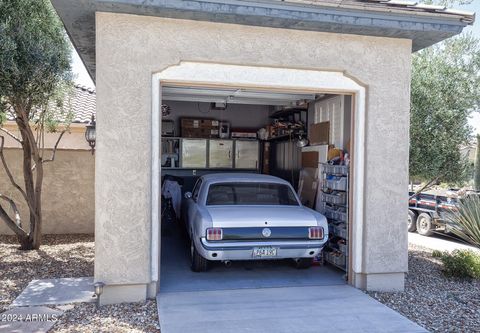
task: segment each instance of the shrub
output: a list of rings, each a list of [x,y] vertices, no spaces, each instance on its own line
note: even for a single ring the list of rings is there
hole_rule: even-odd
[[[458,211],[450,213],[447,217],[447,222],[452,232],[467,242],[475,246],[480,248],[480,195],[476,195],[472,194],[461,200],[458,205]]]
[[[453,277],[465,279],[480,279],[480,254],[477,253],[471,250],[455,250],[451,253],[445,252],[440,255],[440,259],[444,266],[444,274],[449,277]],[[438,252],[434,254],[438,256]]]

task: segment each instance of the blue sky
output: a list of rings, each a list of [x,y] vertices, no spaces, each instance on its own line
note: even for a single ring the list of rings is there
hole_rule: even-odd
[[[73,72],[77,75],[76,82],[82,85],[85,85],[89,87],[94,87],[94,85],[78,55],[74,49],[73,56]],[[456,8],[475,12],[477,13],[477,20],[474,25],[466,28],[465,31],[473,31],[474,34],[480,38],[480,18],[478,18],[478,15],[480,15],[480,0],[473,0],[472,4],[460,6],[456,6]],[[470,124],[474,127],[476,132],[480,134],[480,112],[475,113],[470,122]]]

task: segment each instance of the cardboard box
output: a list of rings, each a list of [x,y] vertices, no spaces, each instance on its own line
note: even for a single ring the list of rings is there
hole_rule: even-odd
[[[219,131],[218,129],[198,128],[182,128],[181,135],[182,137],[189,138],[218,138],[219,136]]]
[[[315,124],[311,124],[309,129],[308,136],[309,141],[311,145],[328,145],[329,143],[330,122],[323,122]]]
[[[205,128],[207,129],[214,128],[218,129],[219,125],[219,121],[214,119],[191,118],[190,118],[182,118],[181,121],[181,128],[191,128],[189,129]]]
[[[318,168],[319,158],[319,153],[315,151],[310,151],[308,152],[302,152],[302,168]]]

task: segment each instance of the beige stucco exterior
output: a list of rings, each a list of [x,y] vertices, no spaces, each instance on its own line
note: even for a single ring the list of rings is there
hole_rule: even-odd
[[[43,234],[57,234],[94,233],[94,158],[88,150],[62,150],[57,151],[54,162],[45,164],[44,171],[43,197],[42,201],[43,209]],[[0,166],[0,188],[3,194],[13,197],[20,210],[22,219],[28,221],[28,211],[25,202],[17,190],[13,188],[7,177],[4,168]],[[5,154],[6,160],[17,182],[21,185],[23,181],[22,170],[22,150],[17,148],[5,148]],[[4,222],[0,222],[0,234],[13,234]],[[24,222],[24,226],[28,228],[28,223]],[[50,154],[51,150],[45,153]]]
[[[105,282],[111,290],[120,290],[120,286],[130,286],[124,300],[146,296],[151,277],[151,135],[152,75],[183,61],[212,62],[230,64],[341,71],[367,85],[365,141],[364,210],[362,244],[363,263],[361,269],[355,272],[360,287],[371,289],[403,289],[403,273],[407,271],[407,235],[405,225],[405,212],[407,208],[409,100],[411,40],[335,34],[171,19],[108,13],[96,13],[97,140],[96,173],[96,245],[95,280]],[[105,294],[104,303],[111,301]]]
[[[60,150],[77,150],[82,151],[91,150],[85,138],[86,124],[71,123],[65,133],[60,140],[57,148]],[[48,149],[53,149],[59,137],[60,132],[65,128],[59,127],[57,133],[46,132],[44,139],[44,147]],[[19,139],[20,133],[15,122],[9,121],[1,126]],[[21,148],[21,144],[8,135],[1,133],[5,140],[4,144],[5,148]]]

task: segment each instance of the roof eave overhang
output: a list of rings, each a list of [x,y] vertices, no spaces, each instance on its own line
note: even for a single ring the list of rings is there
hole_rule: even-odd
[[[323,6],[321,2],[304,3],[273,0],[258,1],[237,0],[149,0],[51,0],[91,77],[95,80],[95,11],[206,21],[303,30],[385,37],[411,39],[414,52],[460,33],[465,26],[472,23],[461,19],[461,16],[419,12],[403,12],[395,9],[387,10],[368,10],[363,7],[350,8]]]

